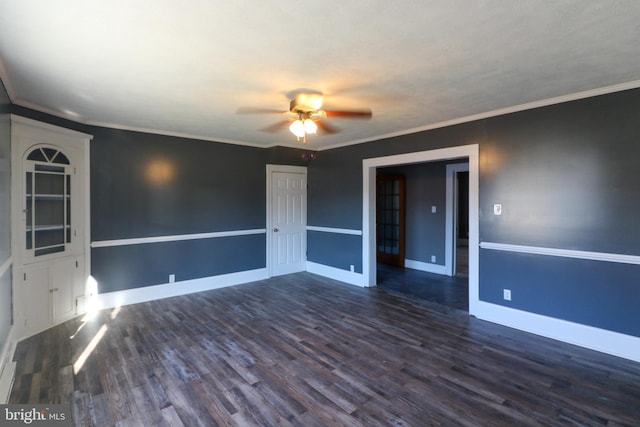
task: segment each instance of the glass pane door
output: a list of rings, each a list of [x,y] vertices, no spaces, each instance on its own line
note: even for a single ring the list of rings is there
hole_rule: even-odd
[[[39,149],[33,151],[39,153],[36,157],[32,152],[27,161],[25,181],[25,198],[26,236],[25,249],[35,257],[52,254],[65,251],[67,244],[71,242],[71,201],[70,197],[71,183],[68,162],[64,156],[52,149]]]
[[[379,262],[404,267],[404,239],[405,235],[404,226],[405,181],[403,176],[397,175],[379,175],[377,178],[377,218],[376,222],[377,230],[377,259]]]

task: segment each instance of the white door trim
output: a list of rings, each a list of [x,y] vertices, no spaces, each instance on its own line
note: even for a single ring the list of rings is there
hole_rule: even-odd
[[[456,163],[446,165],[446,202],[445,225],[446,229],[445,244],[445,269],[447,275],[452,276],[455,274],[455,262],[456,258],[455,253],[457,247],[455,234],[457,214],[457,204],[456,173],[469,171],[469,167],[468,163]]]
[[[272,176],[273,172],[293,173],[300,173],[305,175],[305,181],[307,176],[307,168],[302,166],[281,165],[267,164],[266,167],[266,246],[266,265],[269,278],[273,276],[272,242],[273,236],[272,193]],[[303,244],[304,244],[303,251],[306,255],[306,239],[304,239]],[[305,227],[306,225],[306,206],[304,207],[305,221]]]
[[[363,286],[376,286],[375,218],[376,210],[375,202],[376,198],[375,191],[376,169],[379,167],[459,159],[463,162],[468,159],[469,167],[469,314],[476,315],[479,299],[479,189],[479,144],[468,145],[367,159],[363,159],[363,243],[362,247],[363,273]]]

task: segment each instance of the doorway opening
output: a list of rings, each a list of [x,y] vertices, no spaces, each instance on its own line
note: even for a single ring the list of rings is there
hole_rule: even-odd
[[[378,282],[378,264],[376,256],[376,179],[378,168],[394,166],[444,161],[463,164],[468,168],[467,175],[455,175],[458,183],[466,178],[468,185],[464,188],[456,184],[457,193],[468,193],[466,199],[467,221],[458,221],[453,213],[453,192],[446,192],[451,203],[447,203],[448,211],[447,219],[451,222],[451,227],[447,227],[447,245],[464,249],[464,239],[458,240],[459,232],[454,231],[454,224],[468,236],[466,240],[468,249],[464,255],[454,256],[451,250],[450,260],[444,266],[440,265],[443,269],[435,272],[417,271],[417,275],[432,275],[432,279],[467,281],[466,296],[468,313],[474,316],[478,302],[478,258],[479,254],[478,211],[478,144],[368,159],[363,160],[363,285],[368,286],[376,286]],[[459,202],[456,206],[456,213],[465,207]],[[466,268],[467,273],[456,276],[453,271],[463,272]],[[468,261],[464,266],[465,254]],[[412,232],[407,228],[407,234]],[[381,268],[381,274],[385,274]]]
[[[436,161],[405,165],[377,168],[377,257],[377,286],[386,290],[413,296],[463,311],[468,311],[468,165],[457,159],[453,161]],[[406,244],[396,250],[395,240],[389,241],[389,235],[399,228]],[[402,261],[381,252],[384,248],[394,250],[394,254],[401,254]],[[396,184],[396,177],[401,177],[402,186]]]
[[[456,193],[455,200],[456,206],[455,210],[456,214],[455,239],[456,244],[454,267],[454,275],[461,277],[468,277],[468,267],[469,231],[468,222],[469,210],[468,201],[469,179],[469,175],[468,171],[456,172]]]

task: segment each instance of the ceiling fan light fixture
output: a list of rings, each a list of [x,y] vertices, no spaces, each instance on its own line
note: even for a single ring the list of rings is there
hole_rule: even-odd
[[[351,118],[370,119],[372,115],[371,109],[349,110],[322,110],[323,93],[309,89],[298,89],[289,93],[290,100],[289,105],[289,110],[285,111],[269,108],[264,108],[242,107],[237,110],[239,114],[255,113],[259,114],[266,113],[275,113],[287,115],[287,118],[261,130],[268,132],[276,132],[287,126],[292,134],[299,140],[306,144],[306,135],[317,134],[319,127],[323,134],[334,134],[340,130],[332,126],[324,120],[328,118]]]
[[[303,138],[305,135],[305,126],[301,120],[296,120],[289,125],[289,129],[295,136],[299,138]]]
[[[305,119],[303,123],[304,127],[304,132],[308,134],[316,134],[318,126],[317,125],[313,120],[309,119]]]

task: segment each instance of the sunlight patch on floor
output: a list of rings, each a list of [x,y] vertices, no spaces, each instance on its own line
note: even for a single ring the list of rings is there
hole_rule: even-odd
[[[81,354],[76,361],[73,366],[74,374],[78,374],[81,369],[88,358],[93,352],[98,344],[101,340],[108,329],[106,324],[101,327]]]

